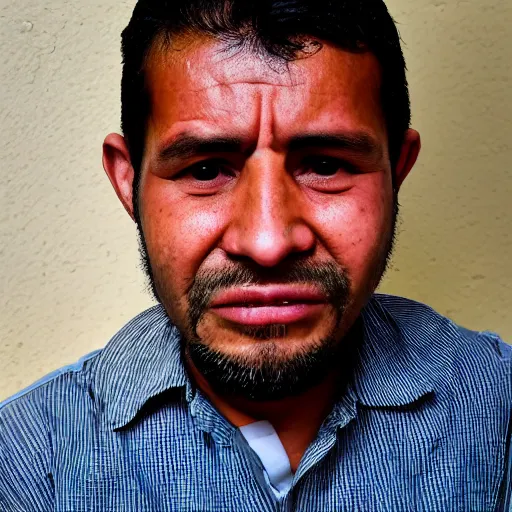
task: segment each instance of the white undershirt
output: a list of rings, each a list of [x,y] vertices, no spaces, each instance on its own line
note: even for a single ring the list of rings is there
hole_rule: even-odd
[[[258,456],[264,468],[274,494],[278,497],[282,496],[290,490],[293,479],[293,474],[291,470],[290,462],[285,450],[273,426],[267,421],[259,421],[239,428],[249,445]]]

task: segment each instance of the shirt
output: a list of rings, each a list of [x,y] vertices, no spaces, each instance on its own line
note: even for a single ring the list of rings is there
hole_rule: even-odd
[[[192,384],[182,362],[179,333],[160,306],[153,307],[128,323],[104,348],[47,377],[3,403],[0,408],[0,511],[115,512],[183,511],[187,512],[356,511],[423,511],[428,512],[508,510],[510,499],[510,452],[512,387],[511,371],[512,349],[491,332],[474,332],[461,327],[422,304],[402,298],[375,294],[361,312],[363,331],[349,383],[304,454],[287,493],[278,498],[265,480],[263,465],[238,428],[229,423]]]
[[[284,496],[291,488],[293,481],[293,475],[289,459],[284,447],[277,433],[271,424],[267,421],[256,421],[256,422],[243,426],[239,428],[251,448],[258,456],[264,468],[264,475],[269,485],[274,493],[278,497]]]

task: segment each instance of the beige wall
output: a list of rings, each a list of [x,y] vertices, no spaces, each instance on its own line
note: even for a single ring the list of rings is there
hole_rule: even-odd
[[[101,146],[104,135],[119,128],[120,35],[135,2],[114,0],[55,0],[51,2],[0,0],[0,160],[1,164],[0,199],[0,401],[53,369],[72,362],[85,353],[103,346],[123,323],[150,304],[138,262],[134,227],[118,202],[101,168]],[[399,23],[409,68],[414,125],[423,135],[423,152],[418,164],[401,191],[402,224],[394,265],[380,289],[424,301],[468,328],[494,330],[512,342],[512,206],[512,70],[512,2],[508,0],[461,1],[425,0],[388,0],[389,8]]]

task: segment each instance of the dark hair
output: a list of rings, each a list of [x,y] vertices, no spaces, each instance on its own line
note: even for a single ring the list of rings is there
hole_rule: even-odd
[[[171,44],[173,37],[182,33],[205,34],[219,38],[230,44],[265,53],[270,57],[291,61],[306,56],[311,47],[321,49],[320,39],[352,52],[368,51],[374,54],[380,63],[382,76],[381,97],[383,111],[387,126],[391,165],[396,165],[404,135],[410,124],[410,107],[405,63],[400,44],[400,38],[394,22],[382,0],[138,0],[131,19],[122,34],[123,71],[121,89],[122,116],[121,123],[135,172],[134,185],[134,205],[137,213],[137,194],[144,148],[146,125],[150,107],[144,72],[147,58],[156,40]]]

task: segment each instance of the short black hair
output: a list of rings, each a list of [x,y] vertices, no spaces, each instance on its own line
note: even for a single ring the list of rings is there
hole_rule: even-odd
[[[313,48],[320,49],[322,40],[351,52],[372,52],[380,63],[382,77],[381,90],[382,107],[387,127],[391,165],[396,165],[405,133],[410,126],[410,106],[405,62],[396,25],[382,0],[139,0],[134,9],[131,20],[122,33],[123,70],[121,88],[121,124],[135,172],[134,183],[134,208],[138,216],[137,200],[147,121],[151,109],[145,78],[145,69],[147,58],[157,40],[171,43],[176,36],[184,34],[210,35],[230,44],[265,52],[268,56],[289,61],[306,56],[313,41]]]

